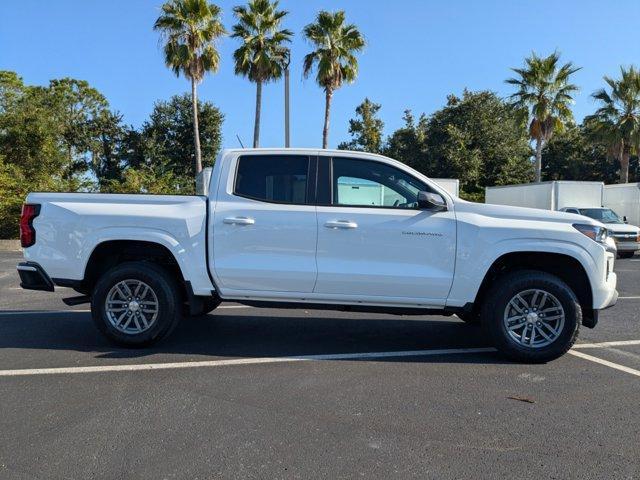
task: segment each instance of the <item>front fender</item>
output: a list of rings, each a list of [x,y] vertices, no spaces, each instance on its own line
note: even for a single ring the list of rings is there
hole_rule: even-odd
[[[573,258],[581,264],[587,274],[592,291],[599,284],[597,277],[600,271],[600,267],[590,253],[583,246],[567,241],[539,238],[518,238],[502,240],[492,244],[491,248],[467,250],[462,250],[457,253],[455,275],[446,306],[459,307],[474,301],[484,278],[495,261],[504,255],[520,252],[534,252],[562,254]]]

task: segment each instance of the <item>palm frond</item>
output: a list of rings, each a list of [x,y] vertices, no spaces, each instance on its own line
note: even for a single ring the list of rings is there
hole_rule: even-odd
[[[547,141],[565,122],[572,122],[573,118],[570,105],[574,103],[573,94],[579,90],[577,85],[570,83],[570,77],[581,69],[570,62],[560,65],[560,53],[556,51],[545,57],[541,57],[534,52],[526,58],[524,67],[511,69],[517,76],[508,78],[505,82],[516,87],[517,91],[509,97],[514,107],[523,111],[530,120],[530,132],[531,138]]]
[[[220,19],[221,10],[217,5],[208,3],[204,0],[170,0],[161,6],[161,13],[154,25],[154,29],[160,33],[160,37],[164,44],[163,50],[166,64],[177,75],[182,74],[191,79],[198,81],[208,72],[215,72],[219,67],[219,55],[215,44],[218,39],[227,33]]]
[[[284,45],[290,42],[293,34],[290,30],[280,28],[282,21],[289,12],[282,10],[278,10],[279,1],[261,0],[250,0],[247,6],[235,7],[233,11],[238,23],[234,25],[232,37],[241,40],[241,45],[234,53],[235,73],[247,77],[250,81],[259,82],[266,82],[280,78],[283,72],[284,59],[288,54],[288,48]]]
[[[304,36],[315,49],[305,56],[303,62],[303,72],[306,78],[315,68],[317,83],[327,91],[332,91],[341,87],[344,82],[350,83],[354,81],[358,73],[358,61],[355,54],[361,52],[365,47],[366,43],[364,38],[355,25],[346,23],[345,11],[330,12],[321,10],[317,15],[315,22],[304,27],[303,32]]]

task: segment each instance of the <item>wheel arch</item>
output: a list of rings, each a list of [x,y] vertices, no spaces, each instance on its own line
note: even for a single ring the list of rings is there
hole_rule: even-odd
[[[517,270],[533,270],[542,271],[557,276],[572,289],[579,301],[583,312],[583,324],[588,327],[593,319],[593,294],[589,276],[582,262],[573,256],[565,253],[530,251],[519,251],[501,254],[491,265],[485,274],[474,299],[472,308],[477,309],[482,304],[487,293],[492,284],[501,276]]]
[[[144,245],[149,246],[151,250],[147,252],[143,249],[137,249],[137,258],[130,256],[129,260],[135,260],[143,259],[150,254],[157,254],[160,250],[166,258],[173,258],[172,262],[177,266],[182,280],[191,286],[194,295],[210,296],[216,289],[208,275],[207,268],[202,268],[207,261],[206,242],[204,235],[200,238],[195,237],[187,239],[177,238],[165,231],[153,228],[141,227],[114,227],[97,230],[92,234],[84,238],[77,253],[77,258],[84,261],[84,265],[78,265],[77,276],[71,278],[79,278],[84,284],[91,264],[95,259],[96,253],[108,247],[104,245],[119,245],[125,248],[134,245]],[[113,252],[118,255],[117,249]]]
[[[158,242],[143,240],[105,240],[95,245],[89,256],[85,265],[81,288],[89,293],[102,273],[116,265],[130,261],[150,261],[163,267],[175,276],[182,288],[186,288],[186,279],[179,263],[172,251],[166,246]]]

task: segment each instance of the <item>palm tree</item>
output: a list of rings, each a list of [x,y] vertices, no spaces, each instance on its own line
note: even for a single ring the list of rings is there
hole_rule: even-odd
[[[610,92],[603,88],[592,95],[602,106],[592,115],[585,118],[585,124],[589,125],[598,139],[605,141],[609,148],[620,164],[620,183],[629,183],[629,162],[631,154],[640,152],[640,71],[632,66],[627,69],[621,67],[621,79],[613,79],[605,75],[604,79],[610,88]]]
[[[535,150],[536,161],[535,170],[535,182],[541,182],[542,158],[542,151],[545,144],[552,138],[554,131],[560,131],[564,128],[564,124],[573,120],[570,106],[573,102],[572,94],[578,90],[577,86],[569,82],[569,77],[580,69],[569,62],[559,67],[560,56],[557,51],[546,57],[539,57],[534,53],[525,60],[525,67],[512,69],[519,76],[505,81],[518,87],[518,91],[511,96],[514,106],[519,109],[529,125],[529,132],[531,139],[536,141]]]
[[[259,0],[250,0],[247,6],[236,6],[233,10],[238,22],[233,28],[232,37],[242,39],[242,45],[234,52],[235,68],[235,73],[246,77],[252,82],[256,82],[256,100],[253,147],[259,147],[261,104],[263,83],[281,78],[284,71],[284,63],[289,50],[283,44],[290,41],[293,34],[289,29],[279,29],[282,20],[289,12],[277,9],[279,1]]]
[[[315,22],[306,26],[303,31],[305,36],[316,49],[304,57],[303,68],[304,76],[308,77],[315,66],[317,67],[316,82],[325,90],[325,113],[323,133],[323,148],[327,149],[331,102],[334,91],[341,87],[344,82],[352,83],[358,74],[358,62],[355,54],[363,50],[365,45],[365,40],[354,24],[345,24],[345,11],[340,11],[333,13],[325,11],[319,11]]]
[[[167,67],[171,68],[178,77],[181,73],[191,81],[194,138],[196,161],[196,174],[202,170],[202,164],[199,133],[198,112],[197,84],[201,82],[206,72],[216,72],[219,67],[220,58],[214,41],[226,33],[220,19],[220,8],[214,4],[209,4],[204,0],[168,0],[162,7],[162,12],[154,24],[154,30],[160,31],[164,44],[164,56]]]

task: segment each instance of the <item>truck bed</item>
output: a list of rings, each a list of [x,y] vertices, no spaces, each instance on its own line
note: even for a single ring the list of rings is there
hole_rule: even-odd
[[[213,287],[207,274],[206,261],[207,233],[207,198],[198,196],[72,193],[30,193],[26,203],[41,204],[40,214],[33,221],[37,234],[37,241],[35,245],[25,250],[25,260],[36,258],[45,270],[51,272],[53,279],[79,280],[83,278],[87,262],[96,246],[104,242],[126,240],[148,241],[159,243],[173,253],[185,277],[190,279],[194,293],[208,295]]]

